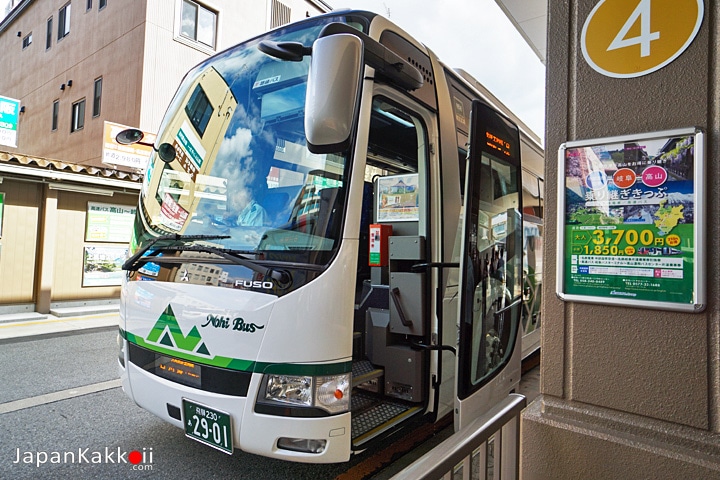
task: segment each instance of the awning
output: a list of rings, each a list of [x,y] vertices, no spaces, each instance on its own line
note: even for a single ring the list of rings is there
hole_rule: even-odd
[[[138,191],[141,187],[142,175],[130,172],[125,172],[113,169],[74,164],[56,160],[0,151],[0,174],[7,174],[11,176],[29,179],[34,179],[39,182],[46,183],[50,181],[65,181],[102,187],[110,187]]]

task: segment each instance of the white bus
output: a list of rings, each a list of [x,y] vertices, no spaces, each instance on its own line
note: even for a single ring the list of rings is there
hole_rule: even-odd
[[[165,116],[142,188],[122,293],[119,361],[123,390],[141,407],[185,431],[186,436],[232,455],[234,449],[297,462],[340,462],[415,421],[436,421],[451,414],[458,429],[518,388],[524,311],[530,296],[523,272],[529,268],[524,254],[523,197],[536,198],[541,212],[540,191],[524,193],[521,152],[543,157],[539,141],[507,116],[509,112],[465,74],[448,69],[424,46],[384,18],[364,11],[340,11],[287,25],[213,56],[187,74]],[[119,141],[140,141],[139,131],[125,131]]]

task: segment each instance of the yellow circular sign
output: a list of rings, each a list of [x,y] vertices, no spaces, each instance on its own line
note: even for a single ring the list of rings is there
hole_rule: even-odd
[[[678,246],[681,242],[681,240],[679,236],[675,234],[672,234],[667,236],[666,242],[669,246],[673,247]]]
[[[684,52],[694,39],[700,28],[704,13],[703,0],[601,0],[590,13],[582,29],[581,45],[584,58],[592,68],[604,75],[617,78],[630,78],[649,74],[667,65]]]

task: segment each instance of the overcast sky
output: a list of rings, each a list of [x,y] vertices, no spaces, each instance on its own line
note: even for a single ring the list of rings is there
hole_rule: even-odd
[[[386,16],[431,49],[447,66],[454,68],[462,68],[476,78],[543,139],[544,135],[545,67],[493,0],[430,0],[422,3],[417,0],[328,0],[333,8],[349,7],[369,10]]]

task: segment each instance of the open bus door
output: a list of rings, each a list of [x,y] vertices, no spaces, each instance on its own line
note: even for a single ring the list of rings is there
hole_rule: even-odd
[[[522,303],[522,260],[523,242],[520,150],[519,129],[511,121],[478,100],[472,104],[470,144],[467,160],[462,232],[459,337],[456,368],[455,429],[459,430],[503,399],[516,388],[520,379],[521,348],[520,344]]]

